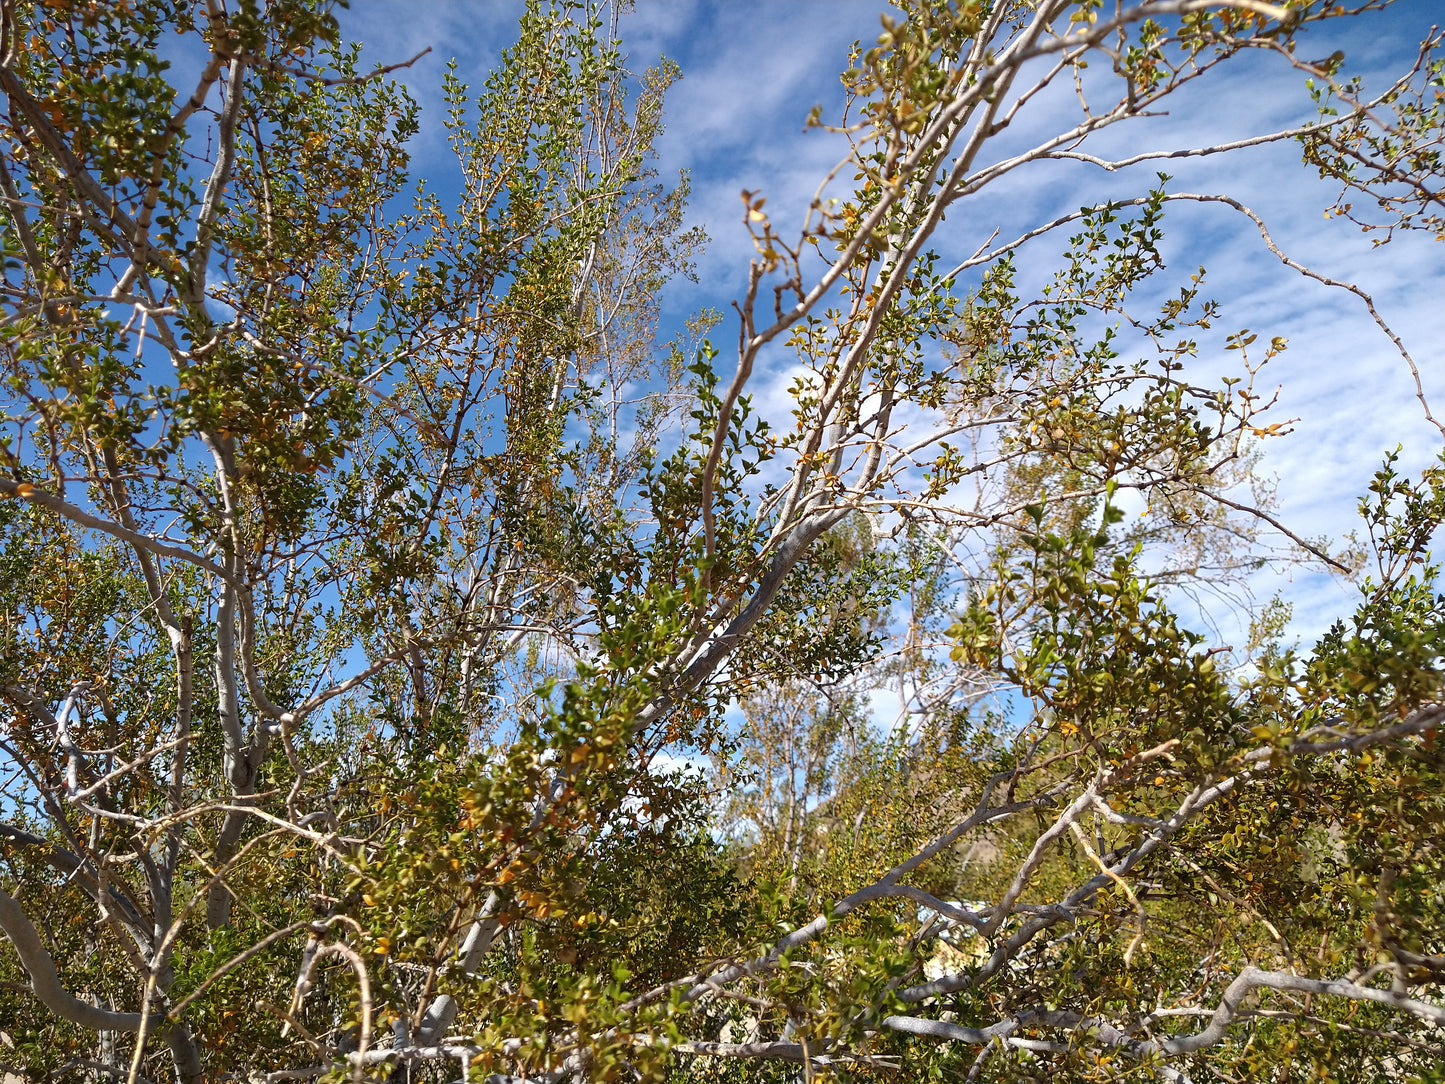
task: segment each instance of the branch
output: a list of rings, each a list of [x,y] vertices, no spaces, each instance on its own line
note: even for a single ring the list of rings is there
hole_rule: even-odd
[[[1146,1044],[1149,1048],[1170,1055],[1189,1053],[1214,1045],[1221,1041],[1246,996],[1258,988],[1342,997],[1352,1000],[1362,1000],[1384,1005],[1439,1025],[1445,1025],[1445,1007],[1411,998],[1398,993],[1360,986],[1347,980],[1320,980],[1306,978],[1283,972],[1264,972],[1251,966],[1245,968],[1226,990],[1207,1027],[1195,1034]]]
[[[118,1031],[137,1034],[141,1026],[141,1013],[107,1011],[74,997],[61,984],[53,959],[43,944],[35,928],[16,900],[0,887],[0,929],[14,946],[30,979],[30,989],[52,1012],[64,1019],[94,1031]]]
[[[75,883],[93,899],[98,899],[101,889],[99,880],[81,857],[56,844],[6,823],[0,821],[0,838],[22,846],[34,848],[46,863]],[[140,937],[149,938],[153,924],[142,915],[139,907],[126,895],[117,890],[108,880],[105,886],[105,894],[123,913],[126,924]]]
[[[1289,529],[1275,517],[1260,509],[1233,501],[1214,491],[1203,489],[1202,493],[1215,502],[1265,521],[1298,546],[1340,573],[1349,575],[1352,571],[1346,566]]]
[[[210,573],[227,582],[232,582],[226,571],[213,562],[186,549],[160,541],[153,537],[125,527],[113,521],[87,511],[27,482],[19,482],[0,476],[0,495],[22,499],[45,508],[78,525],[94,529],[156,555],[170,557],[187,562]]]
[[[225,101],[217,123],[219,148],[211,175],[207,183],[197,221],[197,230],[185,287],[185,296],[188,304],[199,316],[205,313],[205,286],[221,196],[229,180],[235,152],[235,128],[241,102],[246,59],[232,56],[225,88]]]

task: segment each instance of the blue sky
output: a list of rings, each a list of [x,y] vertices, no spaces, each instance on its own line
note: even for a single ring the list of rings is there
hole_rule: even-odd
[[[842,155],[837,137],[802,127],[814,103],[835,116],[843,96],[838,78],[854,40],[869,44],[878,36],[881,5],[869,2],[642,1],[621,22],[630,67],[641,72],[662,53],[680,62],[684,77],[669,95],[667,131],[659,146],[663,174],[686,168],[693,178],[692,220],[705,225],[713,241],[699,262],[700,284],[677,282],[663,296],[665,324],[675,324],[705,304],[723,309],[742,291],[752,247],[741,223],[740,190],[761,190],[779,227],[799,221],[819,181]],[[1166,220],[1171,285],[1204,263],[1212,295],[1224,305],[1223,326],[1288,337],[1291,348],[1261,377],[1266,390],[1283,389],[1272,419],[1298,419],[1292,435],[1266,442],[1262,470],[1277,477],[1279,516],[1300,534],[1338,538],[1356,526],[1356,502],[1385,451],[1401,443],[1408,468],[1427,464],[1440,448],[1439,434],[1422,417],[1408,369],[1354,297],[1303,278],[1268,254],[1252,226],[1224,208],[1175,206]],[[1445,409],[1445,245],[1408,234],[1377,250],[1351,225],[1322,217],[1336,191],[1312,178],[1288,143],[1215,158],[1167,162],[1171,191],[1231,192],[1262,214],[1283,251],[1333,277],[1353,279],[1367,290],[1418,361],[1437,410]],[[421,177],[448,167],[437,124],[440,80],[446,59],[456,57],[460,75],[478,86],[511,37],[519,5],[458,0],[356,0],[342,19],[344,35],[365,43],[366,61],[389,64],[430,46],[433,51],[401,75],[425,110],[413,167]],[[1311,116],[1301,74],[1273,55],[1259,54],[1230,65],[1227,76],[1202,80],[1170,102],[1170,115],[1112,129],[1098,147],[1123,154],[1262,133]],[[1158,165],[1112,174],[1079,163],[1045,163],[1002,184],[938,235],[943,257],[966,256],[997,226],[1003,238],[1079,205],[1147,191]],[[1440,9],[1434,0],[1406,0],[1389,11],[1325,28],[1307,38],[1300,55],[1327,55],[1339,47],[1372,89],[1407,62]],[[1279,590],[1295,604],[1297,633],[1308,638],[1351,605],[1351,589],[1320,575],[1276,565],[1261,572],[1254,589],[1263,598]],[[1066,92],[1042,98],[1000,142],[1000,153],[1067,124],[1078,108]],[[774,354],[752,389],[762,409],[785,415],[787,358]],[[1234,357],[1206,348],[1196,363],[1200,380],[1231,370]],[[1043,270],[1062,238],[1022,257],[1020,267]],[[735,330],[726,322],[714,338],[729,343]]]

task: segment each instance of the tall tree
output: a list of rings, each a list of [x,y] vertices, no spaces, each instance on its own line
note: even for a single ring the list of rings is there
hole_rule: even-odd
[[[1411,484],[1386,468],[1366,509],[1380,563],[1359,611],[1306,658],[1273,650],[1248,682],[1227,674],[1167,609],[1158,584],[1233,573],[1224,539],[1278,523],[1240,490],[1254,441],[1278,430],[1252,377],[1284,344],[1233,334],[1241,373],[1206,389],[1186,369],[1220,315],[1193,274],[1162,307],[1140,297],[1166,273],[1158,250],[1166,211],[1180,200],[1232,207],[1290,267],[1253,211],[1228,195],[1132,190],[1000,242],[986,225],[970,254],[935,254],[938,226],[1026,167],[1071,158],[1118,170],[1089,145],[1254,51],[1301,70],[1300,123],[1248,141],[1301,141],[1307,161],[1382,210],[1382,229],[1438,226],[1442,68],[1429,38],[1413,71],[1373,100],[1331,60],[1297,61],[1312,24],[1354,14],[1335,3],[913,3],[847,71],[850,196],[814,202],[797,236],[775,229],[761,193],[743,193],[757,254],[737,306],[737,355],[721,366],[705,313],[673,344],[656,342],[656,293],[702,240],[681,227],[687,183],[660,180],[652,157],[673,66],[628,72],[610,8],[531,3],[512,46],[479,93],[448,72],[444,121],[461,180],[447,195],[409,175],[418,108],[385,70],[361,71],[326,4],[59,0],[2,7],[0,194],[4,225],[3,658],[3,1056],[26,1074],[157,1080],[375,1078],[610,1079],[713,1073],[716,1059],[800,1063],[804,1076],[885,1071],[1112,1079],[1134,1065],[1172,1079],[1236,1079],[1270,1066],[1349,1064],[1353,1080],[1428,1073],[1441,1036],[1439,601],[1422,570],[1445,504],[1438,471]],[[940,612],[933,585],[903,645],[913,745],[858,751],[844,788],[790,765],[784,868],[780,892],[729,863],[696,778],[662,771],[663,753],[725,749],[729,702],[791,686],[823,758],[851,703],[805,703],[798,682],[830,690],[870,663],[897,600],[948,577],[965,589],[946,660],[915,635]],[[774,431],[746,394],[762,350],[778,341],[796,353],[792,426]],[[1083,108],[1077,123],[1022,151],[997,140],[1054,83],[1073,79]],[[820,815],[863,817],[891,797],[888,845],[802,859]],[[959,699],[975,676],[1012,681],[1038,708],[1019,729],[972,727]],[[1060,237],[1061,260],[1046,282],[1027,282],[1013,255]],[[193,88],[167,80],[177,33],[199,57]],[[999,854],[960,873],[947,858],[976,838]],[[1228,143],[1140,152],[1128,162],[1230,152]],[[1148,512],[1125,532],[1115,501],[1139,493]]]

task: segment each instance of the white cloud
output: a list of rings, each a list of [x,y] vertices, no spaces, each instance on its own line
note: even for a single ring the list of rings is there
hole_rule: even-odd
[[[727,304],[742,292],[752,248],[741,221],[740,190],[761,190],[780,229],[799,223],[819,181],[843,154],[838,138],[801,128],[814,103],[836,118],[842,94],[838,78],[854,39],[870,45],[879,30],[876,4],[664,3],[645,0],[622,22],[630,66],[641,71],[661,52],[680,60],[685,76],[669,95],[668,129],[659,146],[662,174],[691,170],[694,190],[689,220],[704,224],[715,240],[699,265],[701,284],[675,283],[664,292],[664,335],[704,304],[724,309],[726,320],[713,335],[725,370],[737,326]],[[1384,452],[1403,442],[1405,466],[1416,469],[1440,449],[1439,435],[1422,419],[1409,371],[1355,297],[1303,278],[1268,254],[1252,225],[1224,207],[1173,205],[1165,216],[1167,269],[1157,281],[1171,293],[1201,263],[1209,268],[1206,293],[1224,303],[1223,318],[1189,374],[1203,383],[1231,369],[1238,357],[1223,350],[1222,332],[1242,327],[1290,339],[1290,349],[1260,375],[1262,384],[1283,386],[1275,418],[1299,417],[1293,435],[1266,442],[1262,469],[1278,476],[1280,518],[1304,535],[1341,537],[1356,525],[1355,503]],[[1440,351],[1445,335],[1442,248],[1427,238],[1407,235],[1378,250],[1348,224],[1321,217],[1335,193],[1300,164],[1297,147],[1288,143],[1233,155],[1148,163],[1114,175],[1076,162],[1033,165],[951,214],[935,240],[945,258],[968,255],[998,226],[1004,239],[1051,216],[1108,198],[1143,194],[1160,168],[1174,175],[1170,191],[1231,192],[1263,214],[1282,250],[1332,276],[1359,281],[1416,356],[1439,411],[1445,411]],[[512,34],[515,4],[361,2],[343,16],[347,32],[367,42],[366,60],[392,62],[431,44],[435,52],[402,75],[428,108],[417,164],[422,173],[438,159],[439,79],[446,56],[457,54],[462,75],[476,85]],[[1310,116],[1301,73],[1263,51],[1197,82],[1169,102],[1167,116],[1139,120],[1106,132],[1090,149],[1121,155],[1260,133]],[[1383,13],[1328,25],[1301,40],[1302,55],[1325,55],[1340,47],[1373,88],[1410,57],[1437,4],[1431,0],[1408,0]],[[1317,575],[1270,568],[1256,581],[1257,594],[1280,588],[1296,602],[1296,628],[1307,637],[1348,603],[1348,592]],[[1063,85],[1033,101],[991,151],[1002,157],[1050,134],[1079,116],[1071,86]],[[776,348],[759,365],[754,391],[759,406],[780,424],[787,423],[785,390],[796,361]],[[1067,228],[1020,256],[1021,276],[1043,274],[1069,234]]]

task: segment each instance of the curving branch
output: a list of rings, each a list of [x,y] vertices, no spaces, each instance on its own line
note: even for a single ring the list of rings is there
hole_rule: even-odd
[[[29,976],[31,990],[44,1005],[61,1018],[94,1031],[118,1031],[135,1034],[141,1030],[141,1014],[106,1010],[75,997],[61,983],[53,958],[42,942],[36,929],[17,901],[0,887],[0,929],[15,948]]]
[[[169,557],[187,562],[225,581],[230,582],[227,572],[212,561],[185,548],[167,543],[86,510],[32,484],[0,476],[0,495],[13,498],[20,498],[47,509],[80,526],[91,528],[157,556]]]
[[[1373,1002],[1406,1013],[1438,1026],[1445,1026],[1445,1006],[1408,997],[1400,993],[1365,987],[1346,979],[1328,980],[1313,979],[1279,971],[1262,971],[1251,966],[1245,968],[1227,988],[1207,1027],[1191,1035],[1141,1044],[1143,1051],[1175,1055],[1194,1052],[1219,1043],[1223,1038],[1229,1026],[1241,1010],[1245,998],[1258,988],[1344,998],[1349,1000]]]

